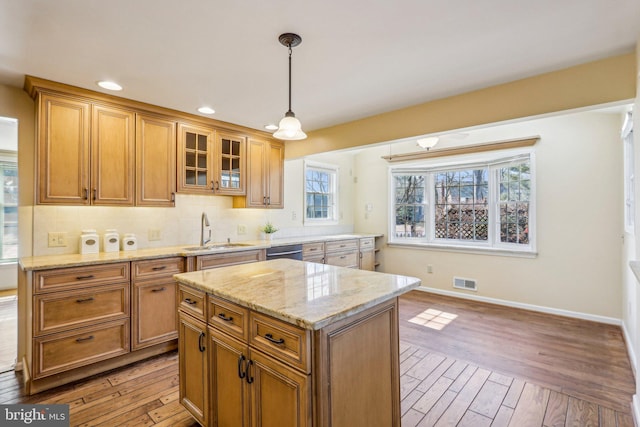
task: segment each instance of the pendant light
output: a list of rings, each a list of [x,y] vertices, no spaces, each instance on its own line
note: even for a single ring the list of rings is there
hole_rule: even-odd
[[[301,140],[307,138],[307,135],[302,131],[300,122],[291,109],[291,66],[292,48],[299,45],[302,40],[299,35],[292,33],[284,33],[279,36],[279,42],[288,48],[289,58],[289,108],[284,117],[279,123],[278,130],[273,135],[275,138],[283,140]]]

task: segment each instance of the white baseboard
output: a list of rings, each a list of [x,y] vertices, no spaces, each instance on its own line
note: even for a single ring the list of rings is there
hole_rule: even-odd
[[[638,393],[633,395],[632,404],[632,414],[634,421],[635,426],[639,426],[640,424],[640,401],[638,397]]]
[[[565,310],[548,307],[516,302],[512,301],[475,295],[459,292],[451,291],[428,287],[421,286],[416,289],[425,292],[484,302],[511,307],[551,314],[591,321],[619,326],[623,325],[621,319]]]
[[[637,377],[636,367],[637,365],[637,361],[635,352],[632,341],[627,329],[624,321],[621,323],[623,335],[627,349],[627,351],[630,361],[633,372],[635,377]]]

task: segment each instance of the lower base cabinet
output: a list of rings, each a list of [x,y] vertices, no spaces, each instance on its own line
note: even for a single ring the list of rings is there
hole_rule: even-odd
[[[397,298],[390,300],[314,331],[305,330],[207,294],[206,311],[218,306],[217,312],[201,315],[180,306],[179,362],[180,366],[180,401],[199,423],[205,426],[228,427],[400,427],[400,389]],[[250,321],[241,322],[247,315]],[[233,308],[235,314],[225,308]]]

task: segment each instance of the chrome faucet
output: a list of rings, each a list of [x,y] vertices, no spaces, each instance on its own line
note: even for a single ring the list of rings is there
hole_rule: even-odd
[[[210,227],[210,224],[207,216],[205,212],[203,212],[201,218],[201,229],[200,244],[201,248],[211,241],[211,229],[208,229],[208,237],[205,241],[204,232],[205,234],[205,227]]]

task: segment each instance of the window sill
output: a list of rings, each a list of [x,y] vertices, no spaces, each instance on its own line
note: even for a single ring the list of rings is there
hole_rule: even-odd
[[[502,248],[496,248],[472,246],[464,246],[426,243],[392,242],[388,242],[388,247],[393,247],[409,249],[434,250],[438,251],[473,254],[529,258],[536,258],[538,254],[537,251],[525,250],[513,250]]]

